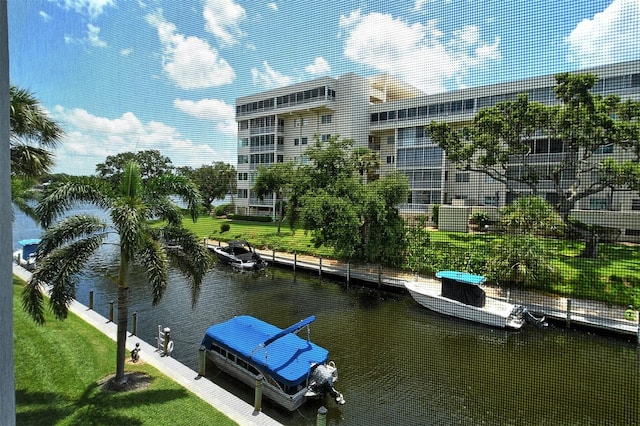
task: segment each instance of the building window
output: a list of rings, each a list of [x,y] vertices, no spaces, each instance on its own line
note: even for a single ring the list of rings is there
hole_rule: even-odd
[[[591,198],[589,201],[589,208],[592,210],[606,210],[607,208],[607,199],[605,198]]]
[[[294,146],[298,146],[299,144],[299,140],[300,139],[296,138],[294,140]]]
[[[632,201],[631,210],[640,210],[640,199],[633,199]]]
[[[248,155],[238,155],[238,164],[247,164],[249,161]]]
[[[609,144],[611,145],[607,145],[599,147],[594,151],[594,154],[612,154],[613,152],[613,144]]]
[[[246,189],[238,189],[237,194],[238,198],[248,198],[248,190]]]
[[[283,163],[284,161],[284,156],[282,155],[277,155],[277,162],[279,163]]]
[[[389,164],[393,164],[395,161],[395,156],[387,156],[386,159],[386,163]]]
[[[308,142],[308,138],[306,137],[302,137],[301,140],[301,144],[303,145],[307,145]]]
[[[395,142],[395,136],[393,135],[389,136],[387,136],[387,144],[394,144]]]
[[[484,205],[489,206],[498,206],[498,198],[495,196],[485,196],[484,199]]]
[[[328,124],[332,122],[332,115],[330,114],[326,114],[328,115],[322,115],[321,118],[321,124]]]
[[[329,134],[323,134],[321,137],[321,141],[323,142],[327,142],[330,139],[331,135]]]
[[[455,178],[455,182],[459,183],[462,182],[469,182],[470,180],[470,173],[456,173]]]

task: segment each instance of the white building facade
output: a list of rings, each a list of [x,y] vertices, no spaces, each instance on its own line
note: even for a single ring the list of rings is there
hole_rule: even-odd
[[[527,92],[530,100],[548,104],[557,102],[554,95],[555,77],[551,75],[433,95],[425,95],[411,86],[386,75],[365,78],[352,73],[335,78],[325,77],[236,99],[236,119],[238,126],[238,191],[235,210],[241,214],[274,214],[274,198],[257,199],[252,189],[258,167],[280,162],[306,163],[305,151],[315,137],[325,140],[334,135],[354,140],[356,147],[367,147],[379,154],[381,164],[379,174],[383,175],[395,169],[408,176],[411,195],[401,210],[408,215],[429,215],[432,204],[448,204],[490,209],[503,206],[528,190],[523,186],[520,191],[508,191],[504,184],[492,181],[482,174],[457,170],[454,164],[447,162],[445,153],[430,138],[424,127],[432,121],[443,121],[461,127],[471,122],[479,110],[502,101],[515,99],[518,94]],[[621,228],[623,240],[640,242],[640,195],[635,191],[613,191],[598,193],[579,202],[573,215],[590,223]],[[579,71],[594,73],[600,79],[591,92],[602,95],[616,94],[626,99],[640,100],[640,61],[632,61]],[[549,167],[567,155],[556,141],[541,138],[533,144],[534,160],[542,167]],[[554,192],[551,183],[542,182],[538,192],[553,202]],[[597,154],[603,158],[621,155],[612,149]],[[514,164],[513,173],[518,173],[518,166]]]

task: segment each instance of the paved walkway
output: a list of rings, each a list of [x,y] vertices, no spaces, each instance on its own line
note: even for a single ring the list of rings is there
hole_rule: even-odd
[[[279,426],[280,424],[262,412],[255,412],[254,407],[210,381],[171,357],[161,356],[156,347],[144,342],[136,336],[129,336],[127,340],[127,350],[132,350],[137,342],[141,345],[140,357],[142,361],[156,368],[165,375],[195,394],[234,421],[241,425]],[[69,310],[116,342],[117,325],[75,300]],[[19,266],[14,264],[12,273],[26,281],[30,279],[31,273]]]

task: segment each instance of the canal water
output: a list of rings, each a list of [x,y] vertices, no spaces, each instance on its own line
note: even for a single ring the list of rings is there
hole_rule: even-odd
[[[283,411],[265,401],[262,408],[266,413],[286,425],[314,425],[317,410],[322,404],[328,408],[328,425],[449,425],[453,424],[548,425],[637,425],[640,418],[640,365],[634,340],[551,327],[546,329],[526,328],[518,332],[506,331],[442,316],[422,308],[403,292],[387,292],[365,287],[346,287],[346,283],[270,266],[264,273],[239,273],[217,264],[207,275],[196,304],[192,305],[188,282],[172,270],[166,295],[156,307],[151,306],[152,297],[141,270],[134,271],[130,281],[130,312],[138,312],[138,336],[154,345],[158,326],[169,327],[175,344],[174,357],[197,371],[199,345],[207,326],[241,314],[250,314],[283,328],[313,314],[317,319],[311,326],[311,337],[314,342],[327,348],[340,373],[336,388],[344,394],[347,403],[340,407],[330,400],[313,402],[294,412]],[[94,291],[95,310],[107,317],[109,302],[117,300],[115,285],[109,277],[117,274],[115,246],[105,246],[79,279],[76,299],[87,305],[90,291]],[[253,405],[253,391],[211,367],[207,377]],[[14,239],[33,237],[14,233]],[[29,232],[25,224],[17,233]]]

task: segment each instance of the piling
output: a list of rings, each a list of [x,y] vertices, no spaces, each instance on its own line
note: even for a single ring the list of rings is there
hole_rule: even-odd
[[[572,300],[568,298],[567,303],[566,322],[566,327],[569,328],[571,327],[571,318],[572,304]]]
[[[262,395],[263,381],[263,375],[259,374],[256,379],[255,394],[254,408],[255,412],[260,412],[261,410]]]
[[[322,276],[322,256],[320,256],[319,259],[319,264],[318,275],[321,276]]]
[[[94,308],[94,292],[92,289],[89,293],[89,310],[93,310]]]
[[[202,377],[204,377],[206,373],[206,349],[204,345],[201,345],[199,349],[199,364],[198,375]]]
[[[346,278],[347,288],[349,287],[350,275],[350,263],[348,262],[346,266]]]
[[[113,322],[114,318],[114,301],[110,301],[109,304],[109,322]]]
[[[297,251],[294,251],[294,257],[293,270],[294,274],[296,272],[297,260]]]
[[[317,415],[316,426],[326,426],[326,418],[328,410],[323,406],[321,406],[318,410]]]
[[[133,336],[137,335],[137,322],[138,316],[137,312],[134,312],[132,315],[132,330],[131,335]]]

